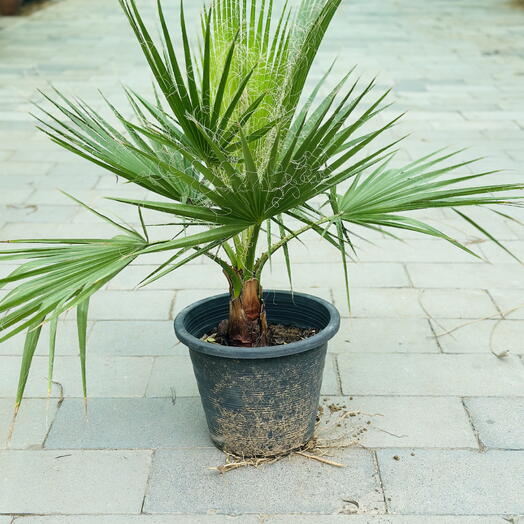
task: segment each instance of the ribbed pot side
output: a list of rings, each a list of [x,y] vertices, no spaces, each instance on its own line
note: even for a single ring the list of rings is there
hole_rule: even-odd
[[[229,347],[202,341],[201,337],[215,328],[220,321],[227,317],[229,296],[225,294],[202,300],[184,309],[175,319],[175,330],[179,339],[188,346],[211,438],[219,449],[244,457],[278,455],[303,446],[312,438],[315,426],[328,340],[339,330],[339,315],[336,309],[324,300],[309,295],[284,291],[268,291],[263,294],[269,323],[278,323],[319,330],[317,334],[305,340],[284,345],[253,348]]]

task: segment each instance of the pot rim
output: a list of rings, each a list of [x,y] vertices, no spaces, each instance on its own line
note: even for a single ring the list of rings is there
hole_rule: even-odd
[[[263,294],[271,294],[298,296],[315,303],[326,309],[329,315],[329,321],[325,328],[309,338],[300,341],[274,346],[264,346],[253,348],[246,348],[234,346],[227,346],[203,341],[190,333],[185,326],[186,317],[190,314],[193,309],[211,300],[221,297],[229,297],[229,293],[223,293],[202,299],[191,304],[179,312],[174,321],[174,328],[178,339],[192,350],[209,355],[227,358],[242,359],[253,359],[274,358],[301,353],[320,346],[326,343],[337,333],[340,325],[340,315],[335,306],[323,299],[309,294],[285,290],[266,290]]]

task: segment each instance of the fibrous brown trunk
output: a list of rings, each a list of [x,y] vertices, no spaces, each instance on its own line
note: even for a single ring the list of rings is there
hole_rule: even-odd
[[[254,347],[267,345],[268,341],[268,332],[266,315],[262,298],[262,290],[258,279],[251,279],[244,282],[241,293],[238,297],[230,298],[229,317],[227,324],[227,333],[230,344],[235,346]]]

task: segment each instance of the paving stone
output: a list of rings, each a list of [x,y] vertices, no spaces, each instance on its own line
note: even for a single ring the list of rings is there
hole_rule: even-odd
[[[104,357],[96,355],[92,355],[87,357],[87,388],[89,397],[140,397],[144,396],[148,379],[151,373],[153,359],[149,357]],[[53,380],[57,383],[53,385],[52,396],[56,397],[62,394],[67,397],[83,397],[82,389],[79,357],[56,356],[55,360]],[[26,388],[26,395],[36,397],[47,397],[48,357],[34,357]],[[12,397],[16,391],[20,364],[20,357],[4,356],[1,357],[0,375],[0,397]],[[61,390],[56,384],[62,385]]]
[[[503,354],[507,352],[511,354],[520,354],[524,352],[522,341],[524,337],[524,321],[518,320],[492,320],[472,321],[439,319],[438,323],[433,320],[435,332],[438,336],[439,344],[443,351],[449,353],[488,353]]]
[[[499,264],[495,265],[479,264],[421,264],[409,263],[406,267],[415,287],[430,288],[435,287],[440,288],[444,287],[451,288],[497,288],[520,289],[524,288],[524,269],[513,265]]]
[[[16,522],[22,524],[73,524],[114,524],[220,524],[259,524],[259,517],[255,515],[243,515],[239,516],[223,515],[199,515],[197,521],[194,515],[177,515],[68,515],[64,516],[58,515],[36,516],[21,517],[17,518]],[[484,523],[478,520],[478,524],[484,524]],[[459,522],[456,524],[469,524]],[[4,524],[0,518],[0,524]]]
[[[182,289],[194,289],[215,287],[223,284],[223,290],[227,291],[227,281],[221,270],[220,266],[216,264],[211,265],[207,264],[196,267],[189,265],[183,266],[147,286],[148,289],[161,289],[165,290]],[[133,266],[127,268],[110,282],[108,288],[111,289],[133,289],[149,274],[158,266]]]
[[[319,429],[319,436],[323,427],[331,427],[339,422],[340,412],[336,409],[345,406],[344,410],[355,414],[346,419],[344,431],[352,435],[361,430],[357,441],[366,448],[406,447],[415,448],[479,448],[466,412],[459,398],[431,397],[372,397],[358,396],[352,397],[322,397],[323,414]]]
[[[520,514],[524,512],[524,484],[514,481],[520,477],[524,462],[524,452],[491,450],[484,453],[462,450],[414,450],[414,457],[409,450],[399,449],[377,451],[381,476],[390,511],[394,513],[417,514],[477,515]]]
[[[55,350],[55,355],[78,355],[79,351],[77,325],[75,320],[67,320],[58,322]],[[1,343],[0,344],[0,355],[22,355],[25,338],[25,333],[21,333]],[[47,323],[43,326],[36,352],[37,355],[47,355],[49,351],[49,324]],[[88,320],[87,339],[89,345],[90,333],[94,323]]]
[[[4,162],[0,162],[0,171],[2,174],[7,176],[12,175],[23,175],[38,176],[46,174],[52,166],[52,163],[46,162],[16,162],[6,161]]]
[[[14,425],[12,426],[12,419],[14,411],[14,399],[6,399],[0,398],[0,449],[8,448],[11,449],[33,449],[41,447],[52,424],[57,410],[57,399],[52,399],[47,400],[41,399],[24,399],[21,405]]]
[[[499,312],[489,295],[484,290],[442,289],[424,289],[417,295],[417,299],[422,307],[430,318],[449,318],[472,319],[478,319],[490,316],[496,316]]]
[[[318,524],[335,524],[339,523],[362,524],[506,524],[508,521],[501,517],[489,516],[490,517],[476,516],[436,516],[414,515],[326,515],[281,515],[277,516],[269,516],[264,520],[264,524],[291,523]]]
[[[21,222],[32,223],[56,221],[57,222],[69,222],[78,213],[78,209],[73,206],[38,206],[30,204],[9,205],[4,212],[4,217],[7,222]]]
[[[524,399],[520,398],[467,398],[465,402],[473,422],[474,426],[478,432],[481,440],[487,447],[513,449],[524,449]]]
[[[31,188],[10,189],[2,187],[2,191],[0,193],[0,204],[20,204],[26,201],[26,200],[33,191]]]
[[[238,469],[235,475],[221,475],[209,468],[223,463],[224,455],[216,449],[186,450],[164,450],[155,452],[149,488],[143,511],[153,513],[186,512],[190,511],[195,514],[203,514],[211,512],[232,514],[245,513],[335,513],[344,509],[347,503],[343,499],[357,500],[361,512],[384,511],[383,501],[371,453],[361,449],[334,450],[332,459],[348,464],[346,468],[332,468],[326,476],[326,465],[298,456],[291,456],[267,467]],[[253,485],[257,486],[256,490],[251,489]]]
[[[361,318],[401,318],[424,317],[426,316],[418,302],[419,290],[407,288],[350,288],[351,311],[350,316]],[[337,307],[343,316],[348,316],[346,295],[343,285],[333,288],[334,303]]]
[[[518,263],[512,256],[493,243],[485,243],[480,246],[483,254],[490,263]],[[518,240],[516,241],[506,241],[504,244],[511,252],[521,260],[524,258],[524,240]]]
[[[142,448],[147,449],[163,447],[212,447],[199,397],[173,398],[146,398],[134,399],[94,398],[89,400],[87,418],[85,413],[82,399],[66,399],[61,406],[45,445],[47,449],[111,449],[120,448],[129,449]]]
[[[94,325],[88,342],[90,353],[127,356],[158,355],[173,355],[178,341],[175,335],[172,321],[130,321],[122,320],[120,321],[97,321]]]
[[[412,353],[435,353],[440,351],[428,321],[423,319],[358,318],[342,319],[338,334],[329,342],[328,351],[335,353],[351,353],[355,352],[368,353]]]
[[[194,375],[193,370],[189,354],[164,357],[155,357],[151,374],[147,385],[146,396],[151,397],[191,397],[198,396],[198,389]]]
[[[0,492],[0,512],[7,513],[135,513],[140,512],[149,472],[151,457],[151,451],[50,451],[46,450],[30,451],[0,451],[0,469],[2,473],[2,488]],[[19,479],[23,479],[24,488],[20,489]],[[45,486],[53,486],[53,489],[45,489]]]
[[[169,318],[171,305],[174,298],[174,293],[170,291],[164,291],[135,290],[131,291],[102,291],[94,294],[90,302],[90,308],[89,317],[93,320],[166,320]]]
[[[79,235],[78,226],[71,223],[63,223],[43,222],[38,224],[37,232],[35,232],[35,228],[30,226],[24,222],[13,222],[5,225],[2,231],[2,237],[9,239],[19,239],[36,237],[37,238],[75,238]],[[97,223],[83,228],[83,235],[90,238],[112,238],[115,234],[115,229],[113,225]]]
[[[496,289],[490,290],[490,294],[501,312],[506,318],[524,320],[524,304],[523,295],[520,290],[511,290],[507,289],[501,290]]]
[[[499,359],[492,355],[384,354],[349,354],[338,356],[338,362],[343,393],[354,395],[400,395],[451,396],[524,396],[524,367],[517,357],[510,357]]]
[[[383,239],[375,244],[363,244],[357,248],[357,260],[367,262],[399,262],[403,263],[410,262],[426,262],[430,263],[447,262],[451,262],[455,263],[466,262],[472,263],[476,260],[468,253],[446,242],[439,240],[419,238],[420,239],[410,239],[405,242],[400,242],[394,239]],[[481,259],[477,263],[482,263]]]

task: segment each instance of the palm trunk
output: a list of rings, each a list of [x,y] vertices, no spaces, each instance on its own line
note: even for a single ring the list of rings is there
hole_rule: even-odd
[[[229,318],[227,324],[227,333],[230,345],[248,347],[254,347],[263,346],[268,344],[268,329],[266,315],[262,295],[262,290],[258,279],[251,279],[243,282],[240,295],[237,298],[232,295],[229,308]]]

